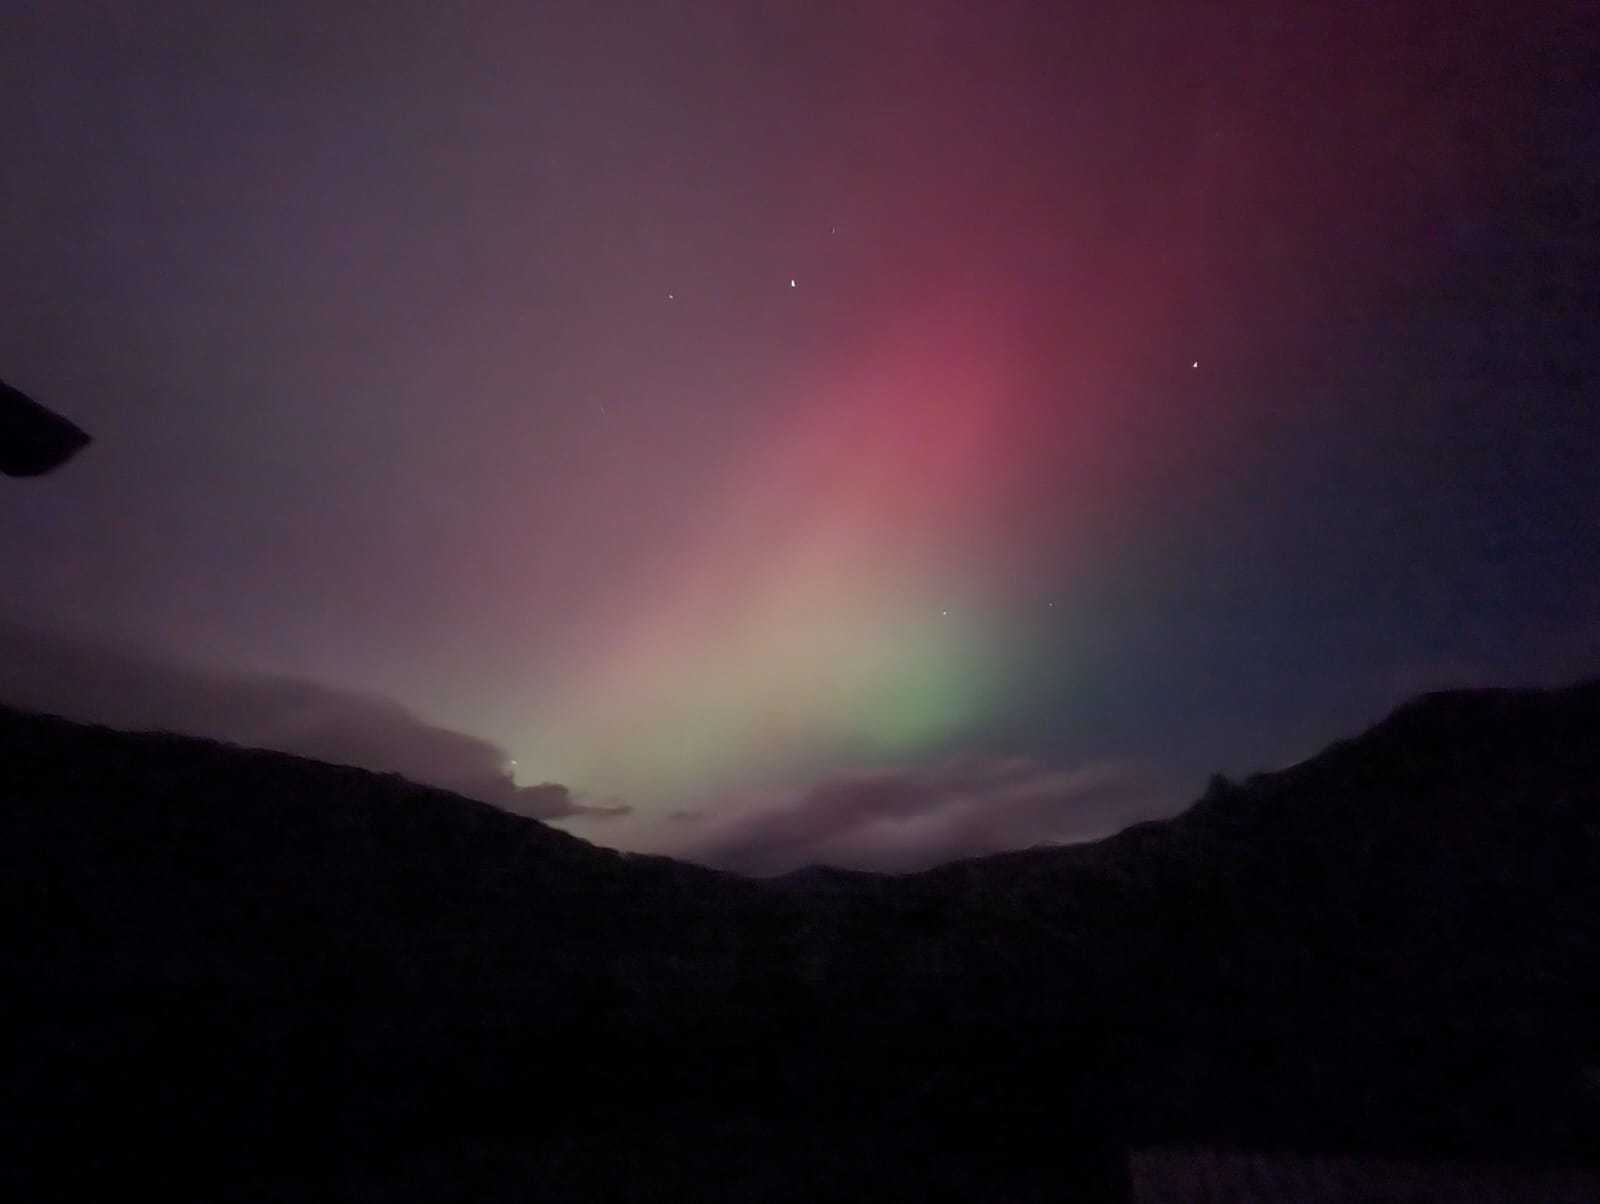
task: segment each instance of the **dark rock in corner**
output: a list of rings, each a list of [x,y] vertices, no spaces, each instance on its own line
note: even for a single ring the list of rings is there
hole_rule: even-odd
[[[58,468],[91,442],[90,436],[68,420],[49,410],[18,390],[0,381],[0,473],[16,477],[28,477],[42,475]]]

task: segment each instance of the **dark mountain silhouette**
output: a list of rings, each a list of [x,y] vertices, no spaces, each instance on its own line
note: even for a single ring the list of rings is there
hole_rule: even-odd
[[[1212,786],[1188,812],[1088,845],[987,857],[901,877],[811,870],[764,882],[597,848],[544,826],[404,779],[165,734],[134,735],[0,709],[0,963],[4,968],[4,1173],[16,1198],[68,1197],[131,1182],[194,1198],[526,1199],[1122,1198],[1127,1148],[1188,1143],[1312,1153],[1583,1162],[1600,1148],[1600,682],[1559,690],[1457,692],[1420,698],[1362,736],[1285,771]]]
[[[88,435],[71,422],[39,404],[20,391],[0,381],[0,473],[20,477],[41,475],[61,466],[91,441]]]

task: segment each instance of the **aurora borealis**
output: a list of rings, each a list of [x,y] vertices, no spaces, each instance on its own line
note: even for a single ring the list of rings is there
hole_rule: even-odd
[[[657,788],[691,795],[714,774],[777,771],[821,745],[867,757],[918,752],[982,719],[993,703],[1010,649],[991,573],[979,567],[996,539],[996,487],[1005,474],[1004,418],[998,353],[952,341],[968,329],[943,330],[926,320],[825,381],[801,385],[785,416],[727,465],[664,579],[642,583],[649,601],[630,605],[606,628],[606,651],[555,694],[572,719],[536,723],[551,762],[572,755],[574,774],[597,781],[612,773],[622,794]],[[611,766],[619,745],[641,753],[639,760]]]
[[[243,677],[286,677],[399,705],[418,721],[493,746],[522,785],[562,782],[581,800],[631,813],[574,829],[601,842],[697,854],[781,811],[794,853],[881,864],[1099,832],[1193,797],[1209,771],[1247,772],[1291,761],[1430,684],[1566,679],[1600,668],[1600,489],[1581,449],[1595,443],[1592,274],[1593,103],[1580,85],[1590,40],[1567,6],[1186,4],[1072,5],[343,5],[209,6],[169,1],[139,8],[69,3],[24,9],[0,41],[0,69],[22,102],[0,117],[11,166],[0,202],[7,311],[0,374],[92,432],[95,445],[60,476],[0,495],[0,561],[13,568],[0,620]],[[870,831],[838,822],[861,781],[896,783]],[[828,845],[805,844],[806,800],[826,800]],[[292,745],[313,721],[297,713],[265,727]],[[943,814],[933,845],[912,831]]]

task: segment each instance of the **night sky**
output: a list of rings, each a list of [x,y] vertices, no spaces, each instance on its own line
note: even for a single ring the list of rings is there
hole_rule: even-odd
[[[0,482],[0,697],[110,721],[171,726],[407,772],[564,823],[591,840],[769,873],[814,860],[897,869],[994,849],[1097,836],[1193,799],[1211,771],[1245,774],[1294,762],[1437,685],[1557,683],[1600,671],[1600,115],[1596,24],[1582,4],[1237,2],[823,4],[49,3],[0,16],[0,376],[90,431],[96,442],[53,476]]]

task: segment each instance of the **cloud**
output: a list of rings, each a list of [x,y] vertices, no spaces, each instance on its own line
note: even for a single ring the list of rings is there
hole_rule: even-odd
[[[529,787],[513,787],[506,809],[543,819],[588,817],[596,819],[620,817],[631,813],[632,808],[624,804],[581,804],[575,801],[566,786],[549,782]]]
[[[628,814],[626,805],[588,805],[554,782],[520,788],[507,771],[508,754],[490,741],[430,724],[393,702],[296,679],[221,674],[152,653],[30,629],[0,621],[0,702],[130,730],[170,730],[386,772],[450,790],[538,819],[602,819]]]
[[[908,872],[948,860],[1041,844],[1071,843],[1105,836],[1133,822],[1172,811],[1170,794],[1142,767],[1120,762],[1096,763],[1068,769],[1052,768],[1024,758],[966,758],[929,766],[853,774],[831,778],[784,804],[749,810],[721,824],[680,854],[708,864],[752,874],[777,874],[809,864]]]

